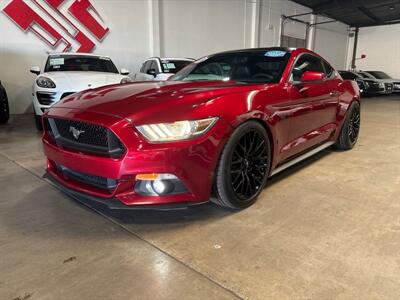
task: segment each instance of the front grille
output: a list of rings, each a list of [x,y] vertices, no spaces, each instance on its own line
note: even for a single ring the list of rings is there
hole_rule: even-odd
[[[50,105],[54,103],[55,102],[55,98],[54,98],[56,93],[50,93],[40,92],[36,92],[36,94],[38,101],[41,105]]]
[[[99,125],[79,121],[53,118],[47,118],[45,121],[47,133],[55,140],[55,142],[58,146],[76,150],[86,152],[117,158],[122,156],[126,149],[120,141],[111,130]]]
[[[385,83],[385,87],[387,91],[389,91],[393,90],[393,84],[391,83]]]
[[[66,97],[75,93],[76,92],[65,92],[67,93],[63,93],[60,99],[62,99]]]
[[[112,191],[117,185],[118,181],[114,179],[106,178],[104,177],[91,175],[75,171],[64,166],[59,164],[56,164],[57,169],[58,173],[62,175],[66,180],[73,180],[93,187],[104,190]]]

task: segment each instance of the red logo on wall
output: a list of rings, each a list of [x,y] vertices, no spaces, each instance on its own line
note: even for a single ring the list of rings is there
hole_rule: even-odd
[[[54,49],[65,43],[65,47],[61,51],[91,52],[95,47],[95,43],[88,35],[92,35],[95,41],[101,42],[109,32],[109,28],[104,25],[100,16],[92,4],[89,0],[72,0],[72,4],[70,0],[32,0],[28,1],[20,0],[12,0],[2,11],[25,32],[31,31]],[[71,3],[67,7],[67,2]]]

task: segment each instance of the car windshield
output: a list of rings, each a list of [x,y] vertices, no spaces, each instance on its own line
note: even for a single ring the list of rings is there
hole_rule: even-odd
[[[358,72],[360,73],[356,73],[359,74],[362,78],[367,79],[376,79],[375,77],[365,72]]]
[[[389,75],[381,71],[369,71],[367,72],[376,78],[381,79],[392,79]]]
[[[192,61],[184,60],[163,60],[161,61],[162,71],[164,73],[176,73],[191,63],[192,63]]]
[[[243,51],[217,54],[210,57],[206,57],[199,60],[188,66],[169,79],[175,81],[184,81],[233,80],[248,83],[262,83],[271,82],[275,83],[279,82],[290,57],[291,53],[287,51],[272,49],[267,49],[261,50],[257,50]]]
[[[100,72],[115,73],[119,73],[117,69],[111,59],[107,57],[86,56],[78,55],[58,55],[56,56],[50,56],[47,61],[45,68],[45,72],[68,71],[85,71]]]

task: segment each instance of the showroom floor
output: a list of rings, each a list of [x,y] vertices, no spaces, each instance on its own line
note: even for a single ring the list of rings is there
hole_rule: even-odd
[[[41,151],[40,135],[34,130],[31,116],[14,116],[8,125],[0,128],[0,299],[238,299],[400,299],[400,96],[363,99],[361,134],[357,146],[350,153],[328,150],[273,178],[257,203],[249,209],[234,213],[212,205],[205,205],[181,211],[111,212],[99,206],[82,205],[64,195],[43,179],[44,161]]]

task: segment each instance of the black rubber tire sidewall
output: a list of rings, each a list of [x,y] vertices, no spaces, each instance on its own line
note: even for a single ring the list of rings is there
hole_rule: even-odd
[[[4,124],[8,122],[9,118],[9,107],[8,98],[6,93],[4,89],[0,90],[0,124]]]
[[[253,204],[257,199],[257,198],[262,191],[266,183],[269,173],[271,158],[271,149],[269,137],[264,127],[256,121],[248,121],[237,128],[230,137],[227,142],[222,153],[217,169],[215,181],[215,192],[217,198],[215,202],[220,205],[234,209],[243,209]],[[231,179],[228,166],[230,162],[235,147],[242,136],[250,130],[257,130],[264,136],[268,153],[268,157],[266,174],[260,189],[258,190],[256,194],[246,201],[240,200],[235,194],[231,185]]]
[[[342,128],[336,143],[334,147],[340,150],[349,150],[353,148],[357,142],[358,140],[358,136],[354,143],[351,142],[349,135],[348,126],[352,115],[355,109],[358,109],[361,118],[360,104],[356,101],[354,101],[351,105],[347,112],[346,117],[346,118],[343,123]],[[358,134],[359,136],[359,131]]]

